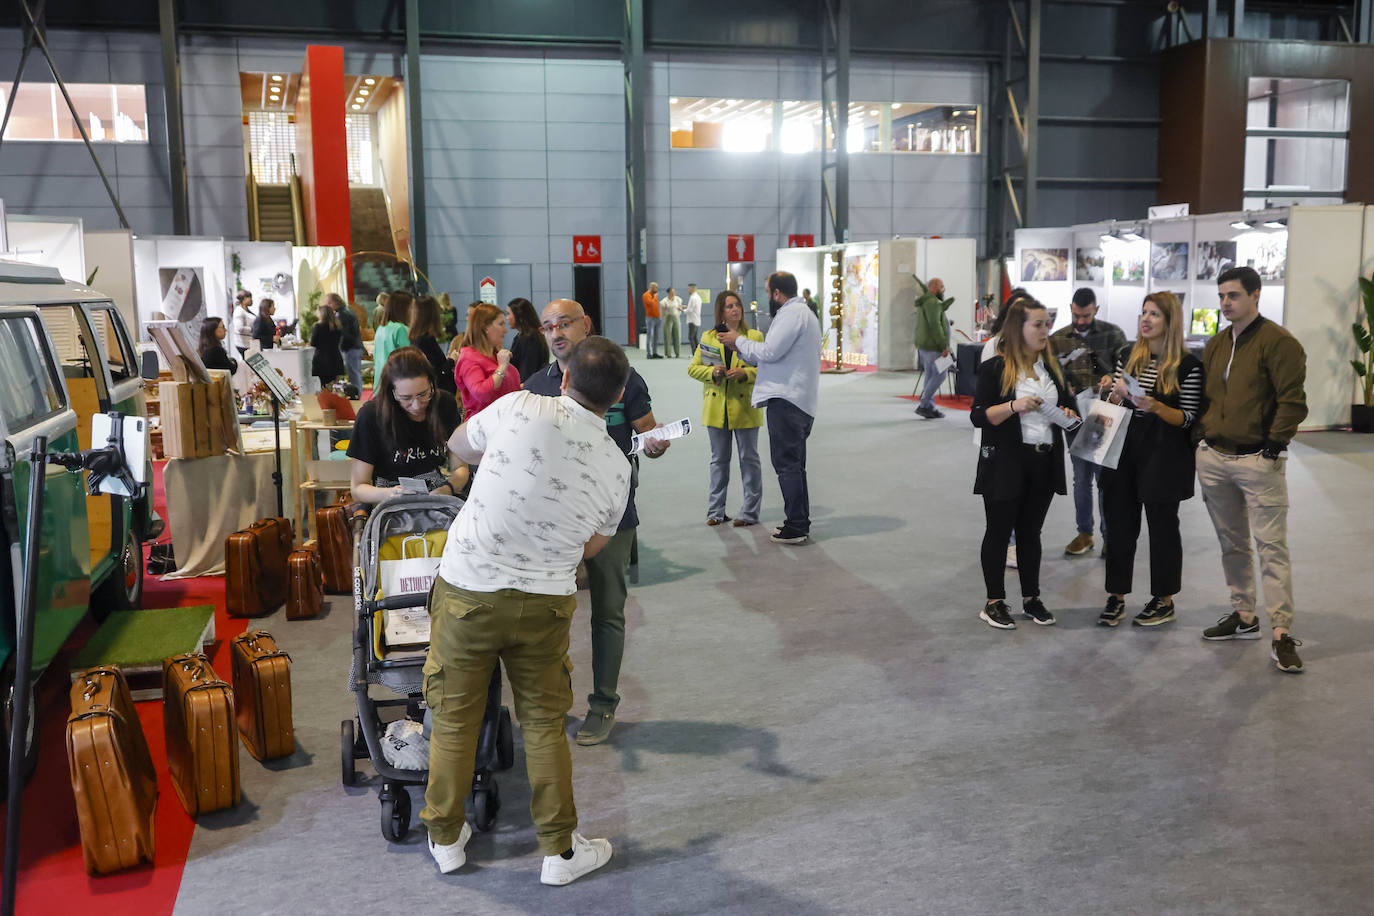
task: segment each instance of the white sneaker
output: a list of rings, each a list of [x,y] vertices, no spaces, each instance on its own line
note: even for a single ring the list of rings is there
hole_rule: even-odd
[[[607,839],[587,839],[575,831],[572,836],[572,845],[573,855],[571,859],[563,859],[561,855],[553,855],[544,857],[540,881],[545,885],[560,886],[565,885],[605,865],[612,857],[612,847]]]
[[[1006,560],[1006,567],[1014,569],[1018,568],[1017,557],[1017,551],[1016,546],[1013,544],[1008,546]]]
[[[455,872],[463,866],[466,860],[465,847],[471,836],[471,826],[465,821],[459,839],[454,843],[446,845],[436,844],[432,839],[428,840],[428,848],[439,867],[440,873],[447,874]]]

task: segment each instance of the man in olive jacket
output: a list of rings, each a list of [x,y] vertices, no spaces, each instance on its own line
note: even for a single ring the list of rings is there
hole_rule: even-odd
[[[915,341],[919,363],[925,382],[921,398],[915,412],[927,420],[944,416],[934,405],[934,397],[948,370],[938,372],[935,361],[950,354],[950,335],[949,324],[945,314],[954,301],[953,297],[944,300],[945,287],[941,278],[932,278],[927,286],[918,278],[914,278],[921,292],[915,302],[916,318]]]
[[[1285,473],[1286,449],[1308,412],[1305,400],[1305,353],[1300,343],[1285,329],[1259,314],[1260,277],[1252,267],[1235,267],[1217,277],[1221,311],[1231,325],[1210,338],[1203,353],[1208,404],[1201,421],[1203,437],[1196,454],[1198,481],[1221,546],[1223,572],[1230,590],[1232,613],[1202,633],[1205,640],[1260,639],[1261,631],[1256,615],[1257,598],[1250,541],[1252,535],[1259,556],[1264,598],[1272,631],[1271,657],[1282,672],[1301,673],[1298,642],[1289,635],[1293,614],[1290,555],[1286,537],[1288,498]]]

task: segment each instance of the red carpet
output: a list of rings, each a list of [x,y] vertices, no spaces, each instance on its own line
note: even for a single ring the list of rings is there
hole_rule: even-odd
[[[970,410],[972,405],[973,397],[953,395],[937,394],[934,399],[937,406],[958,410]],[[921,399],[917,396],[905,395],[899,395],[898,397],[905,400],[917,402]]]
[[[41,742],[37,771],[25,791],[17,908],[18,913],[78,913],[147,915],[172,913],[195,825],[177,800],[167,769],[161,702],[143,702],[136,705],[160,781],[155,830],[155,864],[111,876],[91,878],[85,872],[65,750],[65,724],[69,712],[67,662],[95,629],[89,618],[76,632],[37,686]],[[144,607],[168,607],[214,604],[216,643],[208,654],[217,673],[226,680],[230,679],[229,641],[247,628],[247,620],[229,618],[225,611],[224,579],[217,577],[162,582],[151,576],[145,580]],[[161,462],[154,463],[154,499],[159,515],[166,519]]]

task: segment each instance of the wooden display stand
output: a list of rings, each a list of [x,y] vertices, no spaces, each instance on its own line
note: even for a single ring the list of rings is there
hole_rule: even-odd
[[[291,422],[291,446],[294,478],[296,482],[295,520],[298,537],[304,541],[313,524],[316,492],[340,493],[350,489],[351,461],[322,460],[317,458],[319,435],[337,431],[351,431],[354,423],[342,420],[329,425],[316,419]]]

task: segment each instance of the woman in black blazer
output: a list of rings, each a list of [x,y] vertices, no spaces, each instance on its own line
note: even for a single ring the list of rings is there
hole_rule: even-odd
[[[1182,305],[1172,292],[1154,292],[1144,299],[1136,343],[1122,351],[1110,399],[1134,407],[1117,469],[1103,468],[1099,485],[1103,493],[1106,534],[1106,590],[1109,596],[1098,621],[1102,626],[1117,626],[1125,616],[1125,597],[1132,589],[1132,574],[1143,509],[1149,526],[1151,599],[1132,622],[1139,626],[1155,626],[1175,620],[1172,596],[1181,590],[1182,550],[1178,513],[1180,501],[1192,498],[1195,467],[1190,428],[1201,412],[1205,387],[1203,365],[1185,349]],[[1123,372],[1136,378],[1149,395],[1130,399]],[[1111,380],[1104,376],[1101,383],[1104,391]]]
[[[1052,322],[1044,305],[1029,297],[1013,304],[1007,312],[995,356],[982,363],[970,419],[982,432],[974,492],[984,497],[986,528],[981,549],[981,562],[988,600],[979,617],[995,629],[1016,628],[1005,600],[1004,564],[1010,537],[1015,531],[1024,615],[1043,626],[1056,622],[1039,597],[1039,570],[1041,554],[1041,529],[1054,493],[1066,494],[1064,431],[1041,412],[1042,404],[1056,405],[1073,417],[1075,401],[1054,358],[1045,359]]]
[[[198,350],[202,362],[207,369],[221,369],[228,370],[232,373],[237,371],[237,361],[230,358],[222,344],[227,335],[227,328],[219,317],[208,317],[203,320],[199,337]]]

